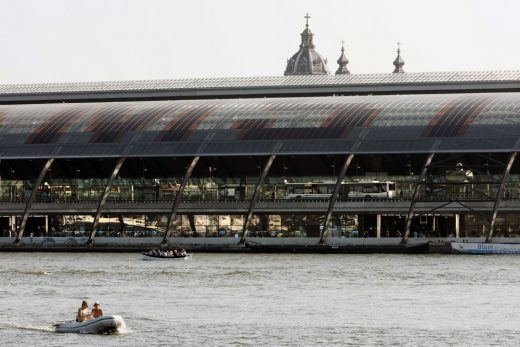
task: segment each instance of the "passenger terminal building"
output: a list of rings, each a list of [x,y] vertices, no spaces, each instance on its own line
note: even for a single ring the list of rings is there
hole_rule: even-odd
[[[61,238],[73,243],[132,242],[232,245],[248,242],[290,244],[368,242],[411,242],[415,239],[477,238],[493,240],[520,236],[520,159],[515,158],[520,146],[520,71],[406,73],[399,49],[392,72],[380,74],[350,74],[343,47],[335,74],[330,74],[327,62],[315,49],[313,35],[307,23],[298,52],[288,59],[284,76],[54,84],[0,85],[0,230],[5,242],[55,242]]]

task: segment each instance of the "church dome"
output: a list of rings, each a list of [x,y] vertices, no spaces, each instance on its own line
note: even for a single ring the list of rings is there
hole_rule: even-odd
[[[289,60],[288,58],[286,69],[284,75],[322,75],[330,73],[327,64],[327,60],[322,57],[314,48],[315,48],[313,41],[313,34],[309,28],[308,21],[309,17],[307,13],[306,17],[306,27],[301,34],[301,42],[299,50]]]

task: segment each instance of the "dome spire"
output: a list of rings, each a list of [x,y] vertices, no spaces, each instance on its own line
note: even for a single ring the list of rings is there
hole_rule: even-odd
[[[301,43],[298,50],[287,62],[286,69],[283,75],[324,75],[330,73],[327,66],[327,60],[322,57],[315,49],[315,46],[313,42],[313,34],[309,28],[309,19],[311,18],[308,13],[304,17],[306,21],[305,24],[305,28],[301,34]]]
[[[401,43],[399,42],[397,42],[398,49],[397,50],[397,56],[393,63],[393,64],[395,67],[393,73],[404,73],[403,66],[405,63],[401,56],[400,55],[400,47]]]
[[[339,65],[339,67],[335,73],[336,75],[345,74],[350,74],[350,72],[347,67],[346,65],[350,62],[349,61],[345,55],[344,52],[344,41],[341,41],[342,46],[341,49],[341,55],[337,62]]]
[[[307,12],[306,15],[304,17],[306,20],[306,28],[307,28],[309,27],[308,22],[309,19],[311,18]]]
[[[310,31],[309,26],[309,19],[311,18],[308,13],[303,17],[306,19],[306,27],[302,33],[301,34],[301,43],[300,48],[308,47],[313,48],[314,48],[313,39],[313,33]]]

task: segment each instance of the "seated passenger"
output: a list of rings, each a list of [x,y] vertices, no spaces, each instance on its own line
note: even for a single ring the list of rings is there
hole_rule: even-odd
[[[97,301],[96,301],[93,306],[92,312],[92,316],[93,318],[97,318],[103,316],[103,312],[101,308],[100,307],[100,303]]]
[[[185,249],[181,249],[180,254],[180,256],[184,257],[187,256],[186,250]]]
[[[83,299],[81,308],[78,311],[78,313],[76,319],[77,322],[82,322],[88,320],[92,318],[91,313],[88,308],[88,303],[84,300]]]

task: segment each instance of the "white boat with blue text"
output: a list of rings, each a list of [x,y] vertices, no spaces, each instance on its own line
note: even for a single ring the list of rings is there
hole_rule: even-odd
[[[514,243],[491,243],[463,242],[452,242],[451,245],[453,253],[474,254],[520,254],[520,244]]]

